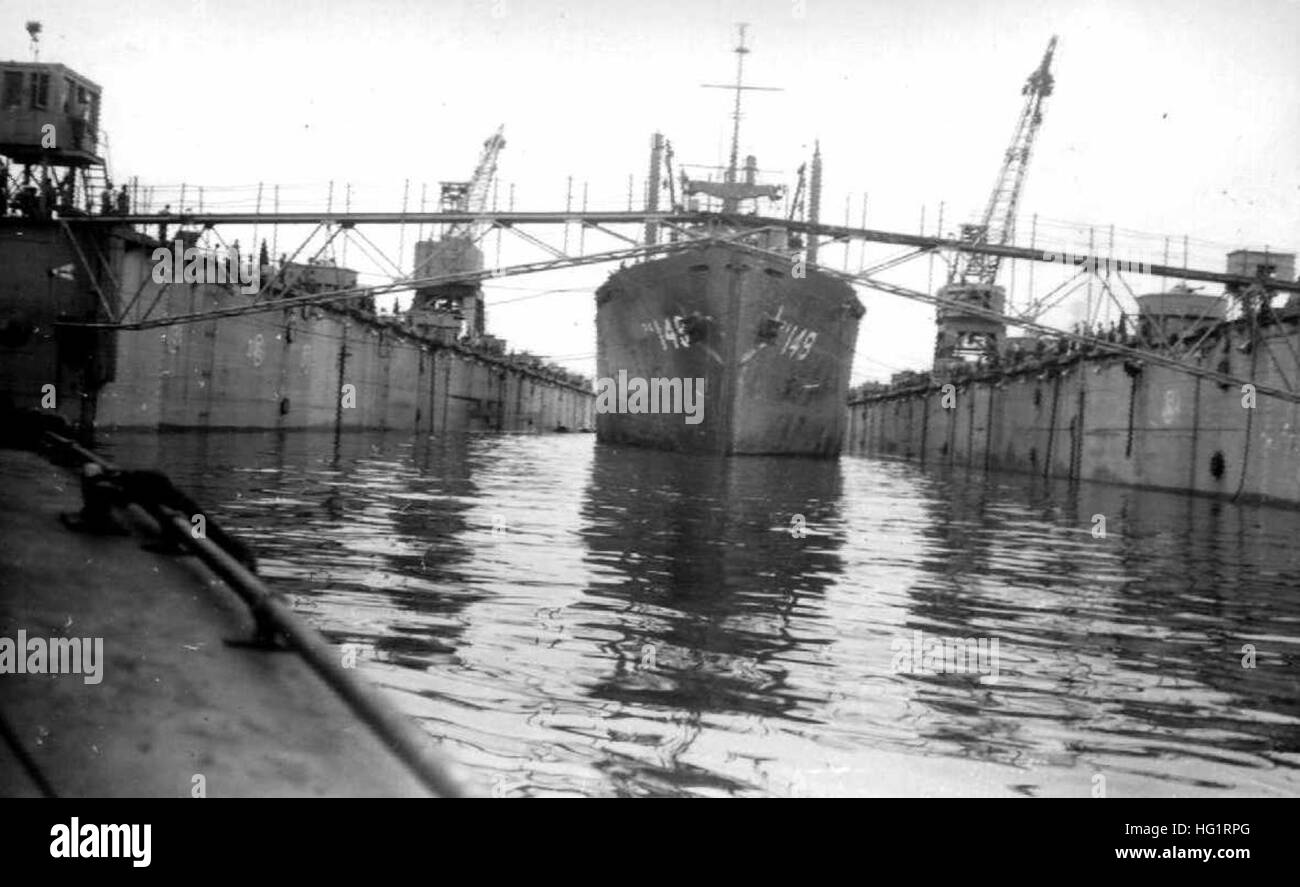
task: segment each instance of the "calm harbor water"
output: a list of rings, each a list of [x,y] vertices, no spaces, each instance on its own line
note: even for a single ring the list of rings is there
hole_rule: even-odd
[[[701,458],[598,445],[591,435],[473,436],[415,440],[405,434],[119,433],[102,438],[101,449],[125,467],[159,467],[258,551],[261,573],[334,642],[359,645],[361,665],[495,795],[972,795],[1086,796],[1296,795],[1300,788],[1300,512],[1100,485],[1067,486],[1015,475],[994,475],[867,459]],[[993,640],[995,674],[954,673],[923,655],[909,667],[899,656],[947,637]],[[1253,645],[1255,668],[1243,667],[1244,645]]]

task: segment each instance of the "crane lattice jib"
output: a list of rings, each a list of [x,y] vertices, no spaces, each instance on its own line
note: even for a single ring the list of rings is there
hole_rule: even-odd
[[[1036,134],[1041,124],[1045,100],[1052,94],[1054,82],[1050,67],[1058,37],[1053,36],[1038,67],[1028,78],[1021,92],[1026,98],[997,180],[980,225],[968,228],[963,239],[1000,246],[1013,243],[1018,205]],[[968,255],[960,277],[962,283],[995,284],[1001,257],[994,255]]]
[[[497,131],[485,141],[478,163],[471,179],[460,188],[456,188],[457,206],[454,211],[473,213],[484,213],[488,208],[488,201],[496,175],[499,155],[504,146],[503,127],[499,127]],[[472,242],[477,241],[486,229],[488,224],[482,222],[454,224],[445,234],[446,238],[465,238]],[[444,183],[444,194],[448,185],[454,183]]]

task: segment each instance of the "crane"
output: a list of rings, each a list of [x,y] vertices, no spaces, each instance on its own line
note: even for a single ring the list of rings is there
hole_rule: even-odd
[[[804,207],[804,200],[806,180],[806,164],[801,164],[797,170],[797,182],[794,193],[787,212],[787,220],[802,219]]]
[[[951,264],[948,280],[937,295],[952,301],[940,305],[937,315],[938,330],[935,348],[935,371],[942,374],[971,355],[995,357],[1006,331],[1005,325],[980,314],[963,311],[963,302],[985,311],[1004,312],[1006,293],[996,282],[1001,258],[992,254],[960,252]],[[1017,209],[1034,141],[1042,121],[1045,102],[1055,87],[1050,65],[1059,39],[1053,35],[1038,66],[1028,77],[1021,91],[1025,99],[990,198],[979,223],[961,225],[961,241],[974,245],[1008,246],[1013,242]]]
[[[412,321],[434,336],[453,338],[461,334],[470,341],[478,341],[487,334],[483,293],[477,283],[421,284],[415,288],[410,314]],[[416,242],[414,276],[415,279],[472,273],[483,270],[483,255],[476,245],[490,227],[488,219],[452,222],[444,228],[441,239]],[[496,175],[499,155],[505,145],[502,125],[485,142],[470,181],[440,181],[440,208],[442,212],[485,214]]]
[[[470,181],[440,182],[440,209],[445,212],[481,213],[487,209],[487,203],[496,175],[499,155],[505,144],[502,125],[484,142],[480,157]],[[449,225],[442,235],[443,240],[461,239],[473,243],[481,239],[488,226],[482,222],[468,222]]]
[[[1042,122],[1045,100],[1053,93],[1054,81],[1050,68],[1058,37],[1052,36],[1039,65],[1031,74],[1022,89],[1025,100],[996,182],[980,223],[962,226],[962,240],[977,244],[1008,245],[1013,241],[1017,209],[1035,137]],[[954,264],[949,282],[995,284],[1001,258],[995,255],[962,253]]]

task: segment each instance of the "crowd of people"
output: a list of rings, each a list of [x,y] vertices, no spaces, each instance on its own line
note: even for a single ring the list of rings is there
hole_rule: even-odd
[[[111,182],[107,182],[100,194],[97,208],[92,197],[87,195],[85,206],[78,206],[76,195],[75,169],[68,170],[61,180],[47,168],[40,171],[39,179],[30,167],[26,167],[20,175],[13,173],[8,165],[0,160],[0,217],[14,215],[25,218],[40,219],[51,219],[56,211],[61,215],[90,215],[95,214],[127,216],[131,211],[131,200],[128,188],[124,185],[115,191]]]

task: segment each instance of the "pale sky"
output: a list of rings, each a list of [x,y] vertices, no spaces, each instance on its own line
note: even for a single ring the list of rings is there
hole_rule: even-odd
[[[843,224],[848,194],[852,224],[861,223],[861,194],[869,193],[868,226],[896,230],[936,229],[941,201],[946,232],[977,216],[988,196],[1022,102],[1019,89],[1057,33],[1056,94],[1049,100],[1021,205],[1018,242],[1028,244],[1032,215],[1040,215],[1037,244],[1085,246],[1091,224],[1100,250],[1115,225],[1118,256],[1159,261],[1168,235],[1172,263],[1180,263],[1186,234],[1192,266],[1222,271],[1224,253],[1238,247],[1300,249],[1300,3],[1295,0],[1005,0],[704,2],[344,0],[313,2],[210,0],[110,4],[8,0],[0,12],[0,58],[29,59],[25,20],[43,21],[42,59],[67,64],[102,85],[113,176],[164,187],[204,185],[206,207],[251,205],[259,183],[281,183],[284,209],[323,208],[330,179],[340,208],[346,182],[355,188],[354,208],[400,210],[405,179],[410,179],[410,209],[418,209],[420,184],[468,178],[483,139],[504,122],[507,144],[500,163],[501,206],[513,182],[516,209],[564,209],[566,177],[574,176],[575,207],[586,180],[592,209],[626,208],[629,173],[639,202],[652,131],[664,131],[682,161],[721,163],[727,151],[729,94],[699,86],[733,79],[735,23],[749,22],[748,83],[784,88],[748,97],[740,147],[785,183],[820,138],[826,167],[823,220]],[[501,281],[489,289],[489,327],[516,349],[526,349],[588,374],[594,373],[594,289],[610,270],[596,268]],[[854,382],[930,363],[934,309],[863,290],[867,310],[858,344]],[[883,278],[919,289],[942,283],[943,269],[919,262]],[[368,231],[395,258],[401,243],[408,268],[415,229]],[[508,236],[500,253],[505,263],[540,259],[543,254]],[[1042,293],[1060,278],[1039,264],[1034,289]],[[1028,266],[1016,266],[1016,298],[1026,296]],[[1063,325],[1081,316],[1077,304],[1048,318]],[[366,272],[377,270],[350,247],[348,261]],[[614,248],[617,243],[588,235],[587,248]],[[867,249],[868,263],[898,251],[879,247]],[[1136,278],[1138,292],[1157,289],[1161,281]],[[838,265],[844,247],[833,246],[822,259]],[[294,232],[281,228],[279,250],[288,249]]]

